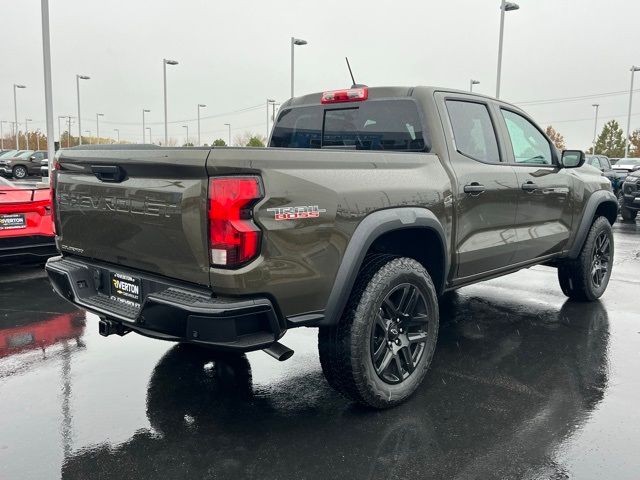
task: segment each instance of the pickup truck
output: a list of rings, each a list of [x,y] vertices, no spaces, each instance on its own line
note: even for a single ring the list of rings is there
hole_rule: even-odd
[[[292,98],[282,105],[267,148],[166,148],[151,146],[86,146],[60,150],[51,169],[56,241],[61,255],[48,261],[46,268],[54,289],[64,298],[98,315],[101,335],[122,334],[132,331],[155,338],[189,343],[234,353],[261,349],[282,361],[294,353],[279,342],[289,328],[318,326],[320,365],[330,385],[349,398],[375,408],[388,408],[409,398],[425,377],[436,346],[439,322],[438,298],[446,292],[538,264],[556,267],[561,291],[574,300],[591,301],[603,295],[611,274],[614,249],[611,227],[617,217],[617,200],[607,179],[591,168],[580,168],[586,159],[582,151],[559,151],[525,112],[512,105],[486,96],[432,87],[355,87]]]

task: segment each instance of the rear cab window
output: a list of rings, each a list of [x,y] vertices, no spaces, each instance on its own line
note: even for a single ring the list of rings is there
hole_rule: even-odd
[[[409,152],[426,151],[426,143],[417,103],[408,97],[395,99],[373,100],[327,105],[317,105],[287,108],[280,112],[272,134],[270,146],[284,148],[328,148],[385,151],[404,151]]]

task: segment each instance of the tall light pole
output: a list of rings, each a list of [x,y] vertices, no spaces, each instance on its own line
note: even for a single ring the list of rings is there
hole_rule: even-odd
[[[59,143],[60,147],[61,146],[62,138],[61,136],[62,132],[60,120],[63,118],[67,118],[64,116],[59,116],[57,117],[58,123]]]
[[[232,124],[228,123],[223,124],[228,127],[228,146],[232,146],[231,143],[231,125]]]
[[[117,142],[119,145],[120,141],[120,130],[116,128],[113,130],[116,132],[117,136]]]
[[[153,144],[152,138],[151,127],[146,127],[146,128],[149,132],[149,143],[152,144]]]
[[[201,108],[205,108],[207,106],[204,104],[198,104],[197,113],[198,122],[197,123],[198,134],[197,138],[198,146],[202,145],[201,144],[200,124],[200,110]]]
[[[25,132],[26,146],[26,150],[29,150],[29,146],[28,129],[28,122],[33,120],[25,117]]]
[[[502,64],[503,36],[504,30],[504,20],[505,12],[510,11],[519,10],[519,5],[515,3],[509,2],[502,0],[500,10],[501,8],[500,29],[499,37],[498,58],[497,69],[496,92],[496,98],[500,97],[501,72]]]
[[[291,90],[290,95],[292,99],[294,96],[294,50],[295,46],[302,46],[307,44],[307,40],[299,39],[291,36],[291,81],[290,86],[291,84]]]
[[[266,137],[265,137],[268,141],[269,133],[269,106],[274,103],[275,103],[275,99],[267,99],[266,102]]]
[[[97,113],[96,116],[96,128],[97,126],[96,135],[96,143],[100,143],[99,118],[100,117],[105,115],[102,113]]]
[[[480,84],[480,81],[472,79],[470,79],[470,92],[473,92],[473,86],[476,85]]]
[[[13,86],[14,100],[14,112],[15,132],[16,150],[19,150],[19,145],[18,126],[17,103],[17,99],[16,90],[18,89],[22,89],[26,88],[26,86],[21,84],[14,84]]]
[[[79,144],[82,145],[82,133],[81,120],[80,87],[80,80],[87,80],[91,78],[89,76],[76,74],[77,97],[78,119]]]
[[[48,0],[41,0],[42,42],[43,40],[43,59],[44,75],[45,97],[46,125],[47,143],[47,147],[49,162],[49,169],[52,166],[55,153],[54,139],[55,135],[54,129],[52,92],[51,69],[50,41],[49,28],[49,13]],[[51,178],[50,169],[49,171],[49,178]]]
[[[625,141],[625,158],[628,158],[629,147],[630,125],[631,121],[632,103],[633,93],[634,75],[636,71],[640,71],[640,67],[636,66],[632,66],[630,70],[631,72],[631,79],[629,97],[629,103],[627,121],[627,129]]]
[[[182,127],[186,129],[186,137],[185,146],[188,146],[189,138],[189,132],[188,125],[183,125]]]
[[[166,68],[167,65],[176,65],[179,63],[175,60],[163,59],[163,74],[164,96],[164,145],[166,148],[168,141],[168,130],[167,109],[167,91]]]
[[[143,109],[142,112],[142,120],[143,134],[143,138],[142,142],[144,145],[145,141],[146,130],[145,123],[145,113],[149,113],[151,111],[148,109]]]
[[[594,126],[593,143],[592,154],[595,155],[596,153],[596,144],[597,126],[598,118],[599,104],[592,104],[592,105],[595,109],[595,117]]]

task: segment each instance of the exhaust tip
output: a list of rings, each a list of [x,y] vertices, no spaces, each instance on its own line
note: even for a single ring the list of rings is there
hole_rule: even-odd
[[[275,342],[263,350],[266,353],[274,358],[279,361],[284,361],[289,359],[294,353],[294,351],[285,346],[278,342]]]

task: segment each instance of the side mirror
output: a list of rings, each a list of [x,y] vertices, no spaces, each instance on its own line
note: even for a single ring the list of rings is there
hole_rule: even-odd
[[[580,167],[584,164],[585,160],[585,155],[583,151],[577,150],[562,150],[561,163],[562,168],[576,168]]]
[[[29,160],[33,161],[34,159],[35,161],[35,155],[33,155],[29,157]]]

